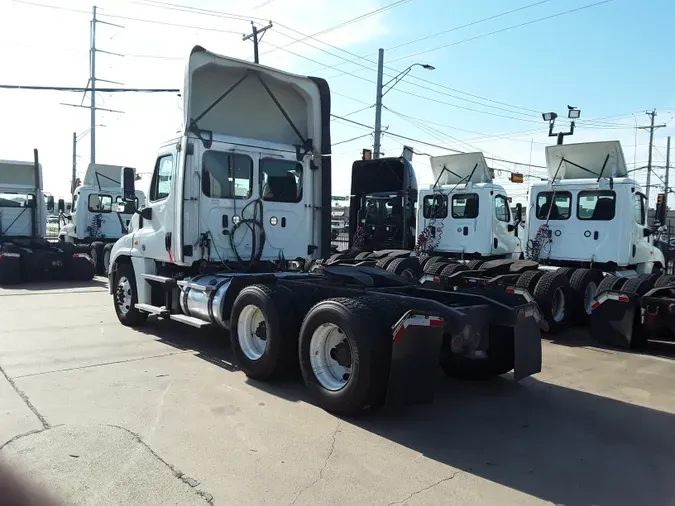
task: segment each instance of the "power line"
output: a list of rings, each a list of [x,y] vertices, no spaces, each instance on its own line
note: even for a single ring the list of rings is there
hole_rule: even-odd
[[[488,36],[500,33],[532,24],[583,10],[611,2],[612,0],[603,0],[573,9],[571,9],[555,14],[539,18],[486,33],[478,35],[433,48],[404,56],[391,61],[391,63],[402,60],[436,51],[442,49]]]
[[[351,19],[328,28],[304,37],[308,38],[312,38],[329,33],[372,16],[407,3],[412,0],[396,0],[396,1],[363,14]],[[275,50],[272,50],[262,54],[267,54],[272,52]],[[287,45],[288,46],[293,45],[295,42],[294,42]],[[296,41],[300,43],[303,39]],[[281,47],[276,48],[281,50]]]
[[[415,83],[411,82],[407,79],[401,79],[401,81],[412,86],[463,101],[498,110],[504,111],[513,114],[519,114],[530,117],[532,114],[504,108],[480,102],[455,95]],[[425,79],[415,76],[410,76],[416,80],[472,97],[518,109],[534,112],[538,115],[538,111],[521,107],[465,92]],[[357,65],[362,69],[373,71],[372,67],[348,59],[344,57],[308,43],[303,39],[297,39],[282,32],[277,32],[282,35],[297,42],[300,42],[312,48],[349,63]],[[363,80],[367,80],[366,78],[353,74],[359,70],[353,72],[343,71],[334,76],[326,77],[329,81],[334,78],[343,75],[348,75]],[[360,58],[358,55],[319,40],[309,36],[304,36],[305,38],[310,38],[322,44],[324,44],[351,55]],[[343,63],[339,63],[335,65],[321,64],[323,68],[331,68],[335,69]],[[281,24],[277,25],[281,27],[299,34],[305,35],[298,31]],[[285,46],[275,46],[291,54],[296,54],[285,49]],[[400,73],[398,69],[386,66],[386,68],[394,71]],[[394,77],[394,74],[384,74],[388,77]],[[370,63],[375,63],[369,60],[363,59]]]
[[[74,92],[80,93],[85,92],[91,92],[93,88],[87,87],[70,87],[48,86],[24,85],[12,85],[0,84],[0,89],[13,89],[26,90],[49,91]],[[181,89],[159,88],[103,88],[97,87],[94,91],[105,93],[129,92],[146,93],[179,93]]]
[[[367,133],[369,134],[360,135],[352,138],[337,142],[332,144],[333,147],[339,145],[351,142],[360,139],[367,137],[369,137],[373,134]]]
[[[447,146],[442,146],[417,139],[404,136],[387,131],[382,131],[387,135],[409,141],[418,143],[432,147],[434,147],[448,151],[448,150],[460,152],[461,151],[449,149]],[[365,128],[372,129],[372,125],[367,125],[350,119],[344,118],[335,114],[331,113],[331,117]],[[521,166],[528,166],[531,164],[527,163],[517,162],[500,158],[490,157],[485,158],[490,160]],[[545,169],[548,167],[537,165],[531,165],[532,167]]]

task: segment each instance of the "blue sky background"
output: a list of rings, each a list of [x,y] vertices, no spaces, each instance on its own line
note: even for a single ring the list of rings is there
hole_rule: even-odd
[[[185,55],[195,43],[222,54],[252,59],[252,44],[241,40],[241,33],[250,31],[250,22],[194,11],[194,7],[257,19],[260,27],[270,18],[275,24],[261,42],[261,63],[328,78],[333,94],[333,112],[341,116],[362,109],[348,118],[364,125],[373,125],[377,50],[385,47],[385,72],[391,76],[415,62],[435,65],[435,72],[417,68],[385,96],[383,124],[390,132],[461,151],[482,150],[497,157],[524,163],[543,164],[545,145],[552,143],[539,113],[552,109],[564,116],[567,103],[583,109],[574,141],[621,139],[627,160],[639,168],[647,158],[647,133],[634,126],[647,124],[646,109],[658,108],[657,123],[669,123],[656,133],[655,165],[663,165],[666,135],[670,134],[675,105],[670,54],[675,46],[675,2],[660,0],[615,0],[517,28],[513,26],[593,4],[600,0],[474,0],[411,0],[314,38],[299,40],[395,2],[386,0],[170,1],[164,2],[100,0],[101,19],[126,26],[122,29],[99,25],[98,46],[128,55],[124,58],[98,55],[99,77],[125,82],[125,86],[182,86]],[[90,0],[37,0],[33,2],[0,1],[0,83],[7,84],[70,85],[83,86],[87,83]],[[61,106],[60,102],[79,103],[81,96],[58,93],[1,90],[0,105],[3,111],[0,158],[29,159],[33,147],[40,147],[48,190],[64,194],[69,186],[72,131],[83,132],[89,127],[88,111]],[[124,115],[101,112],[97,140],[97,162],[133,165],[149,171],[157,144],[175,133],[180,124],[180,100],[172,95],[97,96],[99,106],[126,111]],[[359,139],[334,146],[334,193],[345,193],[349,187],[349,167],[362,148],[372,146],[371,129],[335,119],[331,124],[334,143],[364,135]],[[386,155],[399,156],[403,143],[412,144],[420,153],[443,154],[445,150],[384,135],[382,148]],[[520,11],[399,47],[393,47],[521,7]],[[427,156],[416,156],[415,163],[421,184],[432,182]],[[516,170],[540,177],[545,170],[498,162],[495,169]],[[89,154],[88,139],[78,143],[78,172],[84,172]],[[525,196],[528,185],[507,185],[517,201]],[[634,172],[644,183],[644,171]],[[497,176],[504,183],[506,173]]]

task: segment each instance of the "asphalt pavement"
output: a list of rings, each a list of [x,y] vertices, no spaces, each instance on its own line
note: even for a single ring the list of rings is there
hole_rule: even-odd
[[[0,290],[0,460],[65,504],[237,504],[512,505],[568,504],[573,505],[675,505],[675,344],[655,343],[645,355],[596,347],[583,331],[573,331],[544,344],[544,371],[517,384],[509,376],[480,383],[451,381],[439,374],[435,404],[381,412],[357,418],[338,418],[312,405],[299,378],[268,384],[248,380],[232,362],[225,332],[199,330],[169,322],[153,322],[136,331],[118,324],[104,278],[85,284],[38,284]]]

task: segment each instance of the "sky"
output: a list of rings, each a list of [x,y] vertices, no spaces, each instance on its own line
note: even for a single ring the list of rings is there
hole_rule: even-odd
[[[675,42],[675,2],[662,0],[391,0],[101,0],[96,3],[99,21],[96,38],[97,47],[112,54],[97,52],[96,77],[136,88],[182,88],[186,58],[194,44],[220,54],[253,60],[253,43],[241,40],[253,21],[260,27],[274,23],[260,43],[260,63],[291,72],[327,78],[332,94],[332,113],[352,121],[334,118],[330,125],[333,144],[333,195],[349,194],[351,164],[372,141],[378,48],[384,48],[385,82],[414,63],[431,64],[435,71],[416,67],[384,95],[382,152],[387,156],[400,156],[404,143],[415,148],[414,164],[420,185],[433,183],[428,156],[446,154],[451,150],[478,151],[509,162],[489,162],[515,202],[524,201],[531,178],[545,178],[544,147],[554,142],[540,113],[553,110],[560,115],[556,129],[568,128],[567,104],[582,109],[574,136],[564,142],[620,139],[630,169],[647,165],[649,132],[635,127],[649,124],[645,111],[657,109],[656,123],[667,125],[655,131],[652,205],[665,172],[666,137],[675,133],[675,68],[669,62]],[[0,84],[85,87],[89,76],[89,34],[92,0],[0,0]],[[89,96],[78,93],[0,89],[0,159],[32,160],[32,148],[39,148],[46,191],[65,197],[69,191],[73,158],[72,135],[77,132],[77,176],[82,176],[90,159],[90,110],[61,104],[89,104]],[[180,129],[182,100],[175,94],[96,93],[96,106],[121,112],[97,111],[96,162],[132,166],[142,173],[151,173],[157,148]],[[508,183],[508,170],[525,173],[525,184]],[[647,172],[642,168],[632,173],[644,186]]]

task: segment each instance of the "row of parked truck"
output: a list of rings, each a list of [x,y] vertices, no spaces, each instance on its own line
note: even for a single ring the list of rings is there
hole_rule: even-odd
[[[227,332],[239,367],[251,378],[265,382],[299,369],[310,394],[319,406],[337,413],[355,413],[387,403],[428,401],[432,398],[438,364],[448,376],[465,379],[488,378],[512,371],[516,380],[541,371],[541,332],[560,330],[572,317],[588,321],[627,347],[641,339],[631,332],[645,321],[642,293],[656,282],[665,285],[658,303],[673,299],[668,278],[661,276],[663,257],[653,248],[646,220],[646,203],[638,184],[628,178],[619,142],[556,146],[546,150],[550,181],[532,186],[525,228],[520,205],[513,211],[504,188],[494,183],[481,153],[433,158],[435,185],[419,191],[411,162],[401,157],[356,162],[353,167],[348,252],[331,252],[331,178],[330,91],[327,82],[213,54],[198,46],[190,53],[183,95],[184,131],[159,148],[145,204],[136,190],[134,168],[118,168],[120,215],[130,218],[119,226],[127,231],[110,248],[107,271],[114,310],[123,326],[143,326],[149,317],[168,319],[196,328],[215,327]],[[596,310],[605,315],[596,323]]]
[[[0,284],[9,285],[29,281],[56,279],[84,281],[89,280],[96,274],[104,274],[108,269],[111,249],[115,241],[127,233],[131,213],[120,207],[122,201],[119,177],[122,167],[97,164],[91,164],[88,168],[82,185],[78,186],[73,193],[71,206],[67,210],[62,198],[56,203],[53,196],[44,194],[42,178],[42,167],[35,149],[33,161],[0,161],[0,261]],[[56,240],[47,240],[47,226],[52,216],[56,216],[58,231]],[[144,193],[139,191],[135,202],[138,207],[144,205]]]

